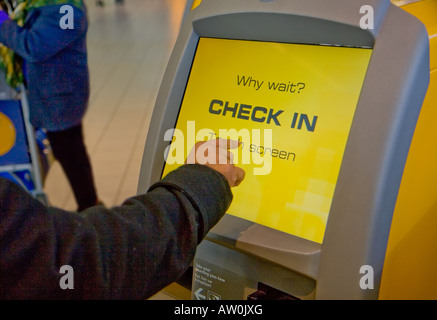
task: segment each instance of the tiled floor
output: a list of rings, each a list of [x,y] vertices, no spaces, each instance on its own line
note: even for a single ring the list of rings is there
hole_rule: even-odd
[[[98,195],[108,207],[119,203],[136,193],[142,155],[150,119],[161,80],[178,32],[187,1],[183,0],[125,0],[123,5],[116,5],[114,0],[104,0],[105,6],[98,7],[95,0],[85,0],[88,8],[89,20],[88,45],[91,82],[91,95],[89,109],[84,120],[85,139],[93,166]],[[54,163],[45,181],[45,190],[51,205],[70,210],[76,210],[76,204],[68,183],[58,163]]]

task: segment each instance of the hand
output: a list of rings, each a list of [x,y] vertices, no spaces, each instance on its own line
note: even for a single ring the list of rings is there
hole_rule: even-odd
[[[237,186],[241,183],[245,176],[244,170],[238,167],[233,164],[233,154],[228,150],[231,149],[238,148],[240,144],[240,141],[230,140],[218,139],[199,142],[194,146],[184,163],[197,163],[205,165],[215,170],[224,175],[231,187]]]

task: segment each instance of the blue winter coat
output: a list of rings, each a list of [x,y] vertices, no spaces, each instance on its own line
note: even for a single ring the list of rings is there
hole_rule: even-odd
[[[67,13],[60,13],[61,5],[49,5],[43,7],[32,9],[28,13],[24,27],[20,27],[12,20],[5,21],[0,27],[0,42],[13,50],[25,59],[25,73],[27,81],[30,113],[30,120],[35,128],[45,128],[49,131],[59,131],[80,124],[87,108],[89,97],[89,74],[87,60],[86,35],[88,26],[85,5],[82,10],[72,6],[74,13],[73,29],[61,29],[60,21]]]

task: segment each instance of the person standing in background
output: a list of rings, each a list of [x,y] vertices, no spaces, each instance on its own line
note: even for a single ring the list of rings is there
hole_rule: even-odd
[[[28,87],[30,121],[36,129],[46,129],[48,138],[55,157],[60,163],[71,185],[78,207],[78,212],[95,205],[101,203],[97,196],[91,164],[84,141],[82,121],[88,106],[89,96],[89,74],[87,56],[86,37],[88,26],[86,7],[82,0],[20,0],[13,2],[17,5],[13,9],[10,1],[0,0],[3,9],[0,10],[0,43],[12,50],[23,59],[23,73]],[[9,9],[9,14],[3,11]]]

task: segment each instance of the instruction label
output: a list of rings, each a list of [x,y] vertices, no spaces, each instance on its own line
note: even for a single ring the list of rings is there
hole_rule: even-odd
[[[209,263],[200,259],[196,259],[194,262],[193,282],[192,295],[192,299],[199,300],[223,300],[246,299],[245,294],[245,288],[248,284],[248,280],[230,271]]]

